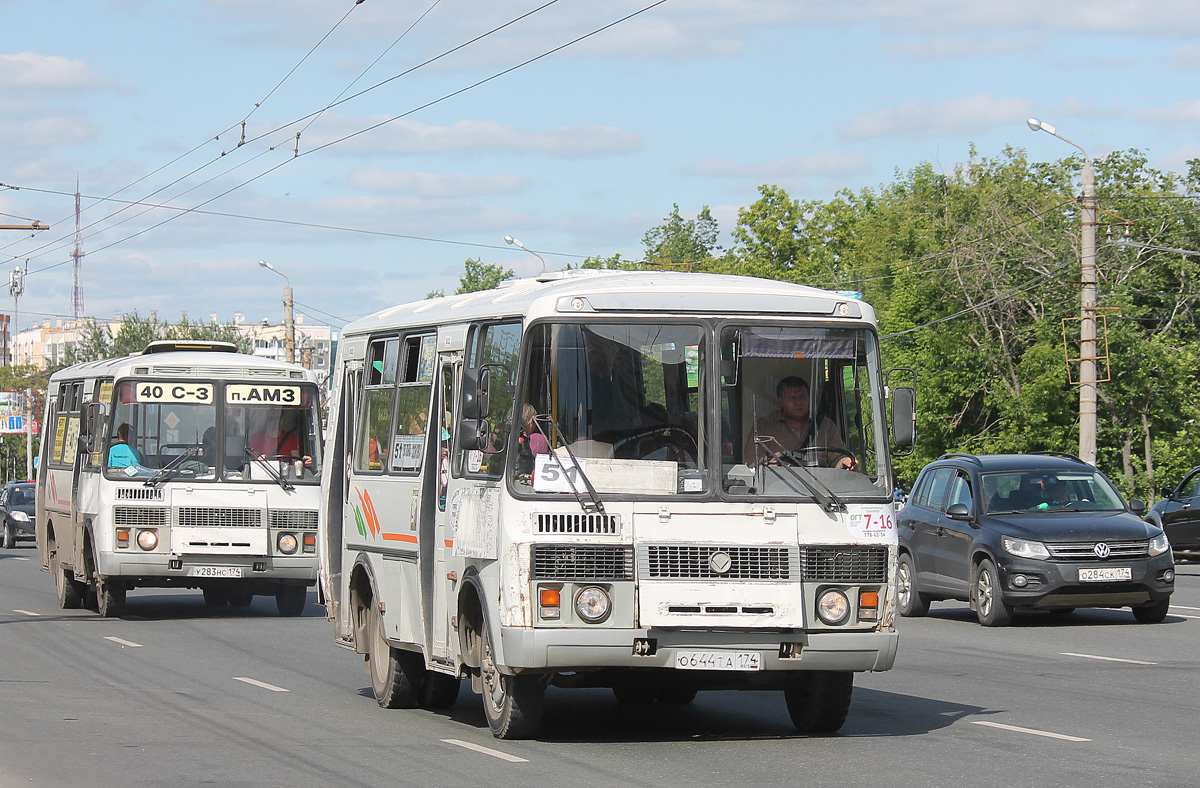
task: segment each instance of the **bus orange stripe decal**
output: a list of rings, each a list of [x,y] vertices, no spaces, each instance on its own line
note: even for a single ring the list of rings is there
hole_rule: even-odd
[[[417,543],[417,537],[411,535],[387,533],[383,533],[382,538],[387,541],[397,541],[413,543]]]

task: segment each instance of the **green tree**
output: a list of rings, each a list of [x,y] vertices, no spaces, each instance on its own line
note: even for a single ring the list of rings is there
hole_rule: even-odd
[[[480,259],[474,259],[468,258],[464,263],[464,273],[460,279],[460,284],[454,294],[463,294],[495,288],[500,282],[515,278],[514,271],[495,264],[483,264]]]
[[[719,228],[707,205],[703,206],[696,219],[687,221],[681,217],[677,202],[662,224],[647,231],[643,238],[647,267],[683,270],[692,270],[712,257],[720,248],[717,244]]]

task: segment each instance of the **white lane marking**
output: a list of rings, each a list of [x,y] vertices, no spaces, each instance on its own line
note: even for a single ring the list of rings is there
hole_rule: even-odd
[[[105,639],[126,647],[137,648],[143,647],[142,644],[136,643],[113,636],[105,636]]]
[[[1088,659],[1149,666],[1158,664],[1153,662],[1112,657],[1097,655],[1068,652],[1061,652],[1062,655]]]
[[[1200,619],[1200,616],[1190,615],[1176,613],[1172,615],[1174,615],[1177,617],[1181,617],[1187,619]]]
[[[14,609],[13,613],[14,612],[30,616],[37,617],[42,615],[37,612],[21,609]]]
[[[456,739],[442,739],[443,742],[458,746],[510,762],[515,763],[524,763],[529,760],[476,744]]]
[[[246,677],[232,677],[236,680],[275,692],[289,692],[289,690],[287,689]]]
[[[27,561],[31,560],[30,558],[26,557],[21,557],[13,556],[6,559],[9,560]]]
[[[1073,742],[1086,742],[1091,741],[1090,739],[1051,732],[988,721],[972,720],[971,723],[1005,730]]]
[[[1175,605],[1173,604],[1169,606],[1172,609],[1180,609],[1187,610],[1200,611],[1200,607],[1187,606],[1183,605]]]

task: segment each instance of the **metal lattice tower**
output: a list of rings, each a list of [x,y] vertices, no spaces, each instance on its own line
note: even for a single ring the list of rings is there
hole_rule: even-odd
[[[83,289],[81,279],[81,264],[84,254],[81,247],[80,221],[81,203],[78,178],[77,179],[77,189],[75,195],[75,226],[74,247],[71,255],[73,259],[73,273],[72,308],[73,316],[77,320],[85,314],[84,306]]]

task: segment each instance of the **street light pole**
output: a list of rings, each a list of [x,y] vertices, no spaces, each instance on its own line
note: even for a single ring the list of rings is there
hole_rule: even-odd
[[[1098,299],[1096,257],[1096,216],[1097,212],[1095,174],[1092,158],[1082,146],[1056,132],[1054,127],[1031,117],[1027,122],[1032,131],[1044,131],[1077,148],[1083,153],[1081,216],[1081,326],[1079,414],[1080,418],[1079,455],[1082,460],[1094,465],[1097,458],[1096,363],[1097,326],[1096,317]]]
[[[290,363],[295,363],[295,330],[293,314],[293,293],[289,278],[266,261],[260,260],[259,265],[280,275],[285,279],[284,298],[284,313],[286,336],[286,360]]]
[[[539,254],[527,248],[518,240],[511,236],[506,235],[504,239],[509,245],[514,245],[528,252],[536,257],[542,262],[542,269],[539,275],[546,273],[547,265],[545,259]]]

